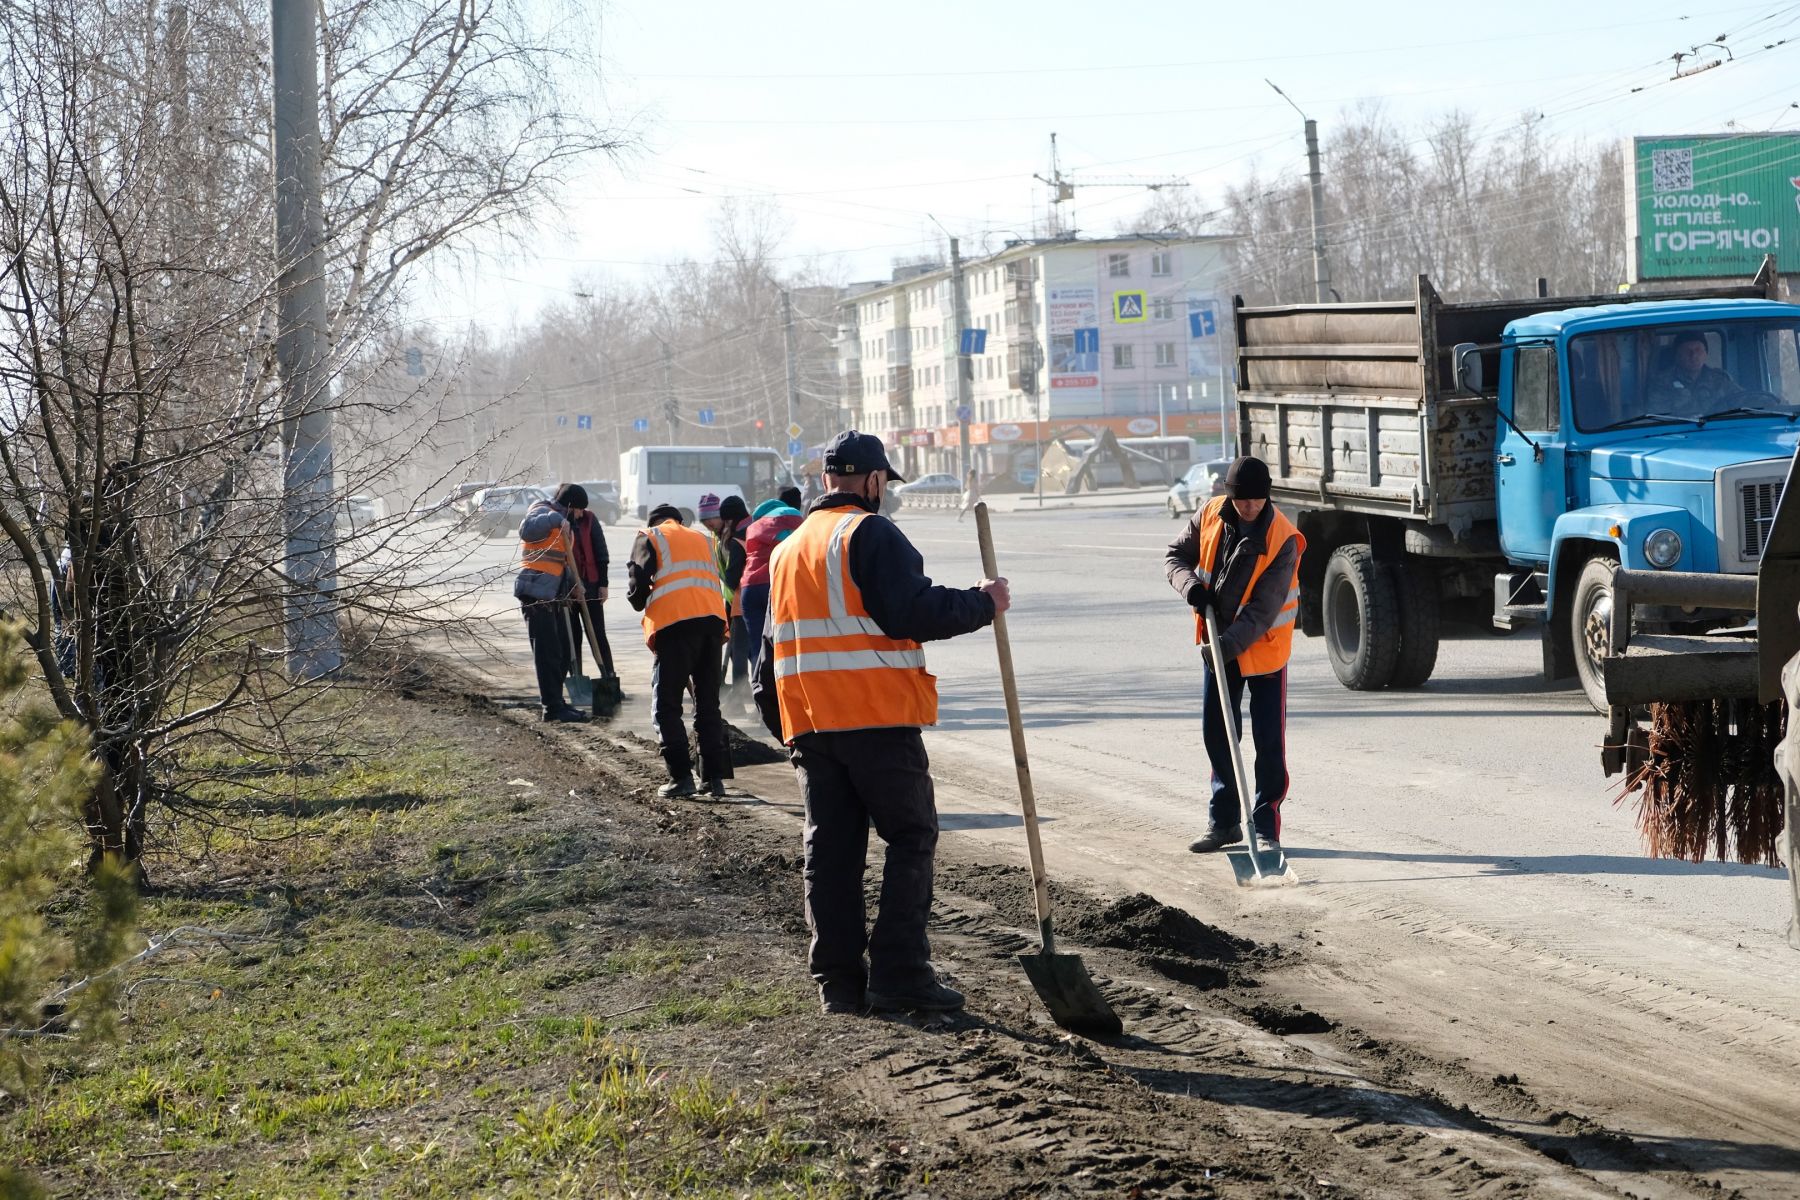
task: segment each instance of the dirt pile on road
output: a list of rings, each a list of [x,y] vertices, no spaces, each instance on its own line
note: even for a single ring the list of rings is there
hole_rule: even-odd
[[[1255,952],[1256,944],[1198,920],[1187,912],[1162,904],[1148,894],[1138,893],[1117,900],[1098,911],[1082,911],[1066,926],[1070,935],[1080,941],[1126,950],[1206,962],[1235,963]]]

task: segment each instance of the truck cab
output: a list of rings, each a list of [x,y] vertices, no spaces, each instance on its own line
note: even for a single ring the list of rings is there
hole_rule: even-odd
[[[1553,676],[1573,670],[1597,706],[1605,706],[1601,663],[1609,647],[1612,573],[1618,569],[1754,574],[1800,429],[1800,307],[1765,300],[1642,301],[1547,311],[1510,321],[1500,342],[1494,468],[1498,538],[1510,570],[1497,585],[1497,621],[1506,619],[1499,593],[1536,593],[1546,625],[1546,664]],[[1659,615],[1668,629],[1705,624],[1706,612],[1673,610]]]

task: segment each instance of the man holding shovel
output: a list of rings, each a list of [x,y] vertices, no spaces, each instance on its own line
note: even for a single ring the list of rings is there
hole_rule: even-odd
[[[926,930],[932,895],[937,816],[921,727],[937,723],[937,694],[920,643],[979,631],[1010,606],[1006,580],[989,578],[969,590],[932,586],[916,548],[878,509],[887,484],[898,479],[878,438],[851,430],[838,436],[825,453],[824,494],[812,503],[804,520],[773,553],[765,643],[755,682],[755,696],[769,730],[789,745],[805,802],[804,861],[805,909],[812,936],[809,965],[826,1013],[860,1012],[865,1008],[945,1012],[961,1009],[963,996],[940,982],[931,968]],[[870,825],[888,845],[878,914],[871,933],[865,926],[863,878]]]
[[[586,596],[571,558],[573,539],[566,506],[553,500],[538,500],[531,505],[520,525],[521,559],[514,586],[514,597],[520,601],[532,651],[545,722],[585,723],[587,716],[564,702],[563,683],[569,667],[571,650],[568,604],[583,602]]]
[[[1208,501],[1168,550],[1164,568],[1171,586],[1194,609],[1198,643],[1204,643],[1206,611],[1216,614],[1234,730],[1241,734],[1242,694],[1248,689],[1255,754],[1254,832],[1258,852],[1279,856],[1280,808],[1288,789],[1285,744],[1286,671],[1298,607],[1297,572],[1306,541],[1291,522],[1270,503],[1270,474],[1265,462],[1251,455],[1236,458],[1226,474],[1224,495]],[[1209,660],[1203,671],[1203,736],[1211,768],[1210,827],[1189,849],[1197,853],[1216,852],[1243,841],[1242,812],[1219,689]]]
[[[687,731],[683,722],[683,695],[692,693],[706,789],[714,797],[725,795],[725,781],[733,775],[719,697],[721,655],[726,629],[726,613],[720,579],[710,537],[684,526],[680,509],[662,504],[648,513],[649,526],[639,533],[629,559],[627,601],[641,614],[646,643],[654,658],[652,679],[653,709],[661,753],[671,778],[658,792],[664,798],[683,798],[697,795]]]

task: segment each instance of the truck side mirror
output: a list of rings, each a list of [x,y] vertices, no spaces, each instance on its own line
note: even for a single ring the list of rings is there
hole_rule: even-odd
[[[1479,345],[1475,343],[1457,343],[1451,350],[1455,378],[1458,389],[1464,392],[1480,395],[1484,390],[1484,372]]]

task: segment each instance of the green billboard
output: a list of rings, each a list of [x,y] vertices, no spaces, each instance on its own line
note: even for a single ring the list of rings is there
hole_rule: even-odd
[[[1631,174],[1633,196],[1627,210],[1634,226],[1636,279],[1643,280],[1752,275],[1771,252],[1800,266],[1800,134],[1755,134],[1634,138]]]

